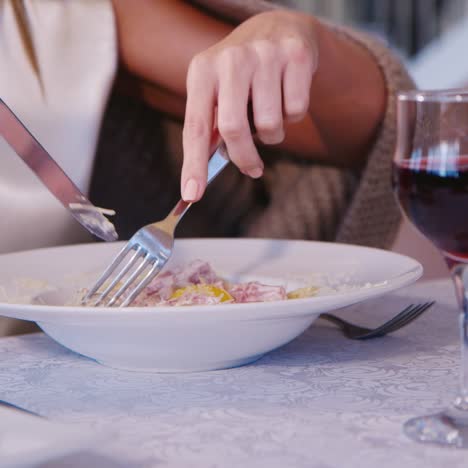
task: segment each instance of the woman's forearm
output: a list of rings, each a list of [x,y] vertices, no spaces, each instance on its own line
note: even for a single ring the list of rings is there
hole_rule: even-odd
[[[315,21],[317,34],[319,57],[317,71],[314,76],[311,88],[310,115],[328,149],[328,153],[333,155],[339,164],[360,163],[366,154],[385,113],[387,97],[384,76],[375,58],[361,44],[341,35],[319,21]]]
[[[215,19],[203,13],[182,0],[139,0],[135,3],[127,0],[112,0],[116,18],[120,60],[123,66],[132,73],[173,93],[182,96],[186,95],[186,78],[189,65],[195,55],[211,46],[230,33],[233,27]]]
[[[346,38],[340,37],[337,33],[305,13],[302,17],[306,26],[315,29],[319,55],[318,66],[311,84],[309,114],[303,121],[286,125],[286,137],[282,145],[285,149],[329,163],[347,166],[358,166],[364,162],[366,151],[381,121],[386,101],[384,79],[374,58],[361,46]],[[188,69],[193,57],[222,40],[232,31],[233,26],[211,17],[181,0],[140,0],[137,6],[126,0],[113,0],[116,14],[121,62],[129,72],[143,79],[144,98],[158,108],[158,93],[165,89],[173,101],[166,99],[161,107],[170,114],[184,118],[180,115],[186,95],[186,78]],[[174,109],[168,109],[168,103],[178,101]],[[151,83],[157,87],[153,94]]]

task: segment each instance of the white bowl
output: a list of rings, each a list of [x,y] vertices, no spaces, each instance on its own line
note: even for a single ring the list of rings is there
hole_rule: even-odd
[[[255,361],[266,353],[292,340],[310,326],[320,313],[347,306],[391,291],[415,281],[422,275],[422,266],[413,259],[387,251],[343,244],[297,241],[254,239],[190,239],[177,241],[168,268],[199,258],[210,262],[217,272],[232,280],[258,279],[270,284],[284,284],[288,290],[307,285],[321,285],[320,295],[311,298],[261,303],[179,307],[138,308],[102,308],[65,306],[76,288],[89,286],[121,247],[123,243],[77,245],[0,255],[0,284],[6,293],[0,305],[0,315],[34,321],[53,339],[72,350],[108,366],[135,371],[156,372],[178,372],[211,370],[238,366]],[[45,305],[33,304],[38,294]],[[30,278],[44,282],[19,281]]]

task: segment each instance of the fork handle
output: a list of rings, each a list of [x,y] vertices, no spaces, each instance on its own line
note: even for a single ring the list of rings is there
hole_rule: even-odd
[[[219,174],[227,165],[230,161],[227,149],[224,143],[221,143],[216,150],[210,159],[208,163],[208,169],[207,184],[210,184]]]
[[[230,161],[225,144],[221,143],[213,154],[208,163],[208,168],[207,185],[211,183],[227,165]],[[168,216],[167,219],[172,221],[174,229],[192,204],[192,202],[187,202],[181,199],[175,206]]]

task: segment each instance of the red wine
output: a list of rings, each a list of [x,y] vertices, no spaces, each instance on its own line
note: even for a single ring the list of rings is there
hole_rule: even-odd
[[[449,167],[440,160],[436,161],[424,158],[416,163],[405,160],[394,165],[393,178],[394,187],[402,208],[409,219],[418,229],[449,257],[468,262],[468,156],[463,156],[452,162]]]

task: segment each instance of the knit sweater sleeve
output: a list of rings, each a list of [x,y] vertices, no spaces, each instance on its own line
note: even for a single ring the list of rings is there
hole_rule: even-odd
[[[379,247],[388,247],[392,244],[398,229],[400,218],[400,211],[392,192],[391,181],[392,160],[395,149],[397,125],[396,120],[396,105],[398,91],[414,88],[414,84],[399,57],[386,46],[383,41],[352,29],[333,25],[331,27],[339,34],[341,34],[365,47],[375,59],[381,70],[385,80],[387,95],[387,101],[385,114],[373,144],[368,153],[366,166],[360,175],[360,179],[349,206],[337,233],[337,241],[350,242]]]

